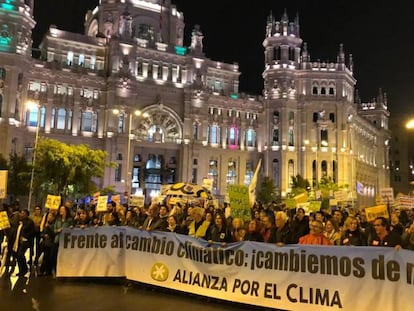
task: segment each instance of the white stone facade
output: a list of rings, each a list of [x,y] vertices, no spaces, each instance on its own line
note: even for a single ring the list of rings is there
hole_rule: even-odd
[[[22,47],[22,34],[30,37],[34,24],[31,1],[15,1],[20,6],[7,7],[16,14],[10,14],[0,7],[0,27],[16,30],[0,43],[0,101],[1,105],[0,152],[7,156],[12,150],[31,158],[38,115],[40,111],[40,135],[75,144],[81,143],[107,151],[109,160],[119,163],[118,169],[106,168],[104,179],[97,181],[99,187],[112,185],[120,192],[143,188],[148,195],[156,192],[161,184],[182,181],[201,183],[203,178],[213,178],[215,194],[225,196],[227,183],[248,184],[259,159],[263,160],[261,176],[272,176],[282,196],[289,191],[291,177],[299,174],[311,181],[326,176],[341,184],[348,184],[354,199],[365,205],[373,203],[379,188],[389,186],[388,157],[388,114],[386,98],[381,93],[377,103],[361,104],[354,97],[355,81],[351,56],[347,65],[342,45],[336,63],[312,62],[308,51],[300,36],[298,19],[290,23],[285,13],[279,22],[269,16],[263,45],[265,50],[264,85],[263,96],[248,96],[239,91],[239,64],[220,63],[207,58],[203,52],[203,35],[198,25],[193,29],[190,48],[183,46],[184,22],[183,14],[170,2],[136,0],[131,2],[102,0],[100,6],[86,14],[84,35],[66,32],[51,26],[40,47],[41,55],[39,59],[32,58]],[[40,108],[31,112],[26,105],[30,101],[36,102]],[[361,194],[355,194],[357,180],[365,186]],[[134,114],[136,110],[142,112],[141,117]],[[21,25],[22,31],[12,25]]]

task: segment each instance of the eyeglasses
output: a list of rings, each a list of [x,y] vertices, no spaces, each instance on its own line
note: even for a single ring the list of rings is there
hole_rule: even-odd
[[[374,227],[381,227],[383,225],[379,224],[374,224]]]

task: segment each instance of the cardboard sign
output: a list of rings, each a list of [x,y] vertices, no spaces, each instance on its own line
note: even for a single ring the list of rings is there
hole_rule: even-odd
[[[47,195],[46,204],[45,202],[45,207],[51,210],[58,210],[61,204],[61,196],[49,195]]]

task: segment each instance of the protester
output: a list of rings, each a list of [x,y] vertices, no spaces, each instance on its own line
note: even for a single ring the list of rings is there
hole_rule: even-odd
[[[310,233],[304,236],[300,237],[299,242],[299,244],[318,245],[332,245],[331,241],[327,238],[325,236],[323,233],[323,227],[324,229],[322,222],[321,222],[317,220],[313,220],[310,224]]]
[[[377,217],[374,221],[375,234],[370,242],[370,246],[378,246],[393,247],[397,249],[400,249],[402,245],[401,237],[397,233],[390,230],[390,225],[387,219],[383,217]]]
[[[350,215],[351,216],[348,216],[344,223],[343,231],[341,235],[340,241],[340,245],[351,246],[366,246],[367,244],[367,238],[365,234],[361,229],[359,225],[358,219],[354,216]]]
[[[22,277],[28,272],[28,268],[25,253],[33,243],[33,241],[35,234],[35,226],[33,220],[29,218],[29,211],[26,209],[20,211],[20,215],[19,222],[12,227],[11,237],[9,241],[11,248],[13,256],[15,256],[18,266],[20,272],[16,276]]]
[[[188,229],[188,235],[198,238],[205,238],[207,231],[210,225],[209,221],[203,219],[204,213],[204,209],[200,207],[195,207],[193,208],[192,209],[192,217],[193,219],[191,223],[189,224]]]
[[[332,245],[340,245],[341,236],[337,222],[333,218],[327,220],[324,227],[324,234],[330,241]]]
[[[279,211],[275,212],[275,228],[272,229],[268,242],[269,243],[273,243],[277,245],[278,246],[282,246],[286,244],[290,244],[292,239],[292,237],[288,222],[288,217],[286,213],[282,211]]]
[[[231,232],[228,227],[223,214],[219,212],[215,214],[214,220],[214,224],[206,234],[205,238],[209,243],[218,242],[222,243],[224,245],[227,243],[233,242],[232,236]]]

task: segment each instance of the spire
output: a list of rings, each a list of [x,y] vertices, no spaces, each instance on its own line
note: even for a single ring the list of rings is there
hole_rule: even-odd
[[[295,22],[296,28],[296,33],[297,31],[296,36],[298,36],[299,38],[300,34],[300,29],[299,18],[299,14],[297,11],[296,16],[294,22]]]
[[[339,47],[338,57],[337,62],[341,64],[344,64],[345,62],[345,56],[342,42]]]
[[[266,33],[266,37],[271,37],[273,35],[273,31],[274,19],[272,11],[270,11],[270,13],[267,19]]]
[[[304,42],[302,53],[302,61],[305,62],[310,62],[310,56],[308,52],[307,42]]]
[[[354,66],[353,61],[353,57],[351,53],[349,56],[349,68],[352,73],[353,71]]]

